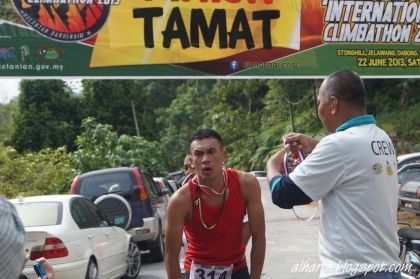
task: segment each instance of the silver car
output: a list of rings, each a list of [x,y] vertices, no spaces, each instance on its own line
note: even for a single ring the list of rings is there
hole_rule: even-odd
[[[56,278],[63,279],[85,278],[90,279],[110,279],[123,277],[132,279],[136,278],[140,270],[141,264],[140,251],[135,242],[131,241],[131,236],[123,229],[112,225],[94,204],[87,198],[77,195],[50,195],[46,196],[36,196],[10,200],[15,206],[27,233],[25,248],[30,260],[26,264],[22,273],[30,279],[38,278],[32,266],[35,259],[45,257],[55,270]]]

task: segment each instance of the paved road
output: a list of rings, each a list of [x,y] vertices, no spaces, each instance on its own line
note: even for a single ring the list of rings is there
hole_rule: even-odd
[[[270,194],[266,180],[260,180],[260,184],[262,189],[262,200],[265,211],[267,244],[266,255],[262,278],[267,279],[275,279],[282,278],[293,279],[298,278],[313,279],[318,278],[318,272],[292,272],[300,267],[306,266],[308,270],[313,270],[319,262],[318,255],[318,233],[319,219],[315,218],[314,220],[307,222],[301,221],[297,219],[291,210],[284,210],[279,208],[272,204]],[[143,279],[165,279],[166,275],[163,263],[145,263],[138,278]],[[310,216],[315,208],[306,206],[298,208],[297,212],[303,216]],[[250,244],[247,248],[249,259]]]

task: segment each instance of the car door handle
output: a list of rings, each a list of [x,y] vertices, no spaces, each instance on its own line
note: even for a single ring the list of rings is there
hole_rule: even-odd
[[[91,238],[92,240],[93,236],[92,234],[88,234],[87,236],[90,240]]]
[[[106,238],[107,237],[109,236],[109,232],[107,230],[105,233]]]

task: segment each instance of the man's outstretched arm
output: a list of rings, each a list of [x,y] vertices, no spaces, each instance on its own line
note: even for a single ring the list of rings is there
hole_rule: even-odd
[[[307,196],[288,176],[283,176],[280,171],[284,156],[289,150],[290,146],[288,143],[284,148],[275,153],[266,163],[267,177],[269,185],[273,203],[282,208],[289,209],[296,205],[301,205],[310,203],[313,200]]]
[[[179,262],[179,256],[182,243],[182,235],[185,218],[186,207],[185,205],[188,201],[185,193],[181,193],[186,189],[180,189],[172,196],[169,202],[167,209],[166,236],[165,234],[165,263],[168,279],[181,279],[181,272]]]
[[[265,224],[264,211],[261,199],[261,191],[260,186],[256,178],[251,174],[241,172],[241,187],[244,191],[244,195],[246,200],[249,222],[249,226],[252,242],[251,254],[250,277],[252,279],[259,279],[261,275],[264,262],[266,245],[265,230]]]

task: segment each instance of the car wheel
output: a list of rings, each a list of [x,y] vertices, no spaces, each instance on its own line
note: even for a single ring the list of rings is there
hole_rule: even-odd
[[[156,262],[160,262],[164,260],[164,245],[162,233],[162,229],[160,227],[159,232],[157,239],[152,242],[152,247],[150,250],[150,257],[152,261]]]
[[[126,274],[124,278],[131,279],[133,279],[137,277],[140,271],[141,267],[141,256],[140,251],[137,245],[134,241],[130,241],[128,249],[127,260],[127,267]]]
[[[93,260],[91,258],[88,264],[87,272],[85,278],[86,279],[97,279],[99,278],[98,269],[96,262]]]

